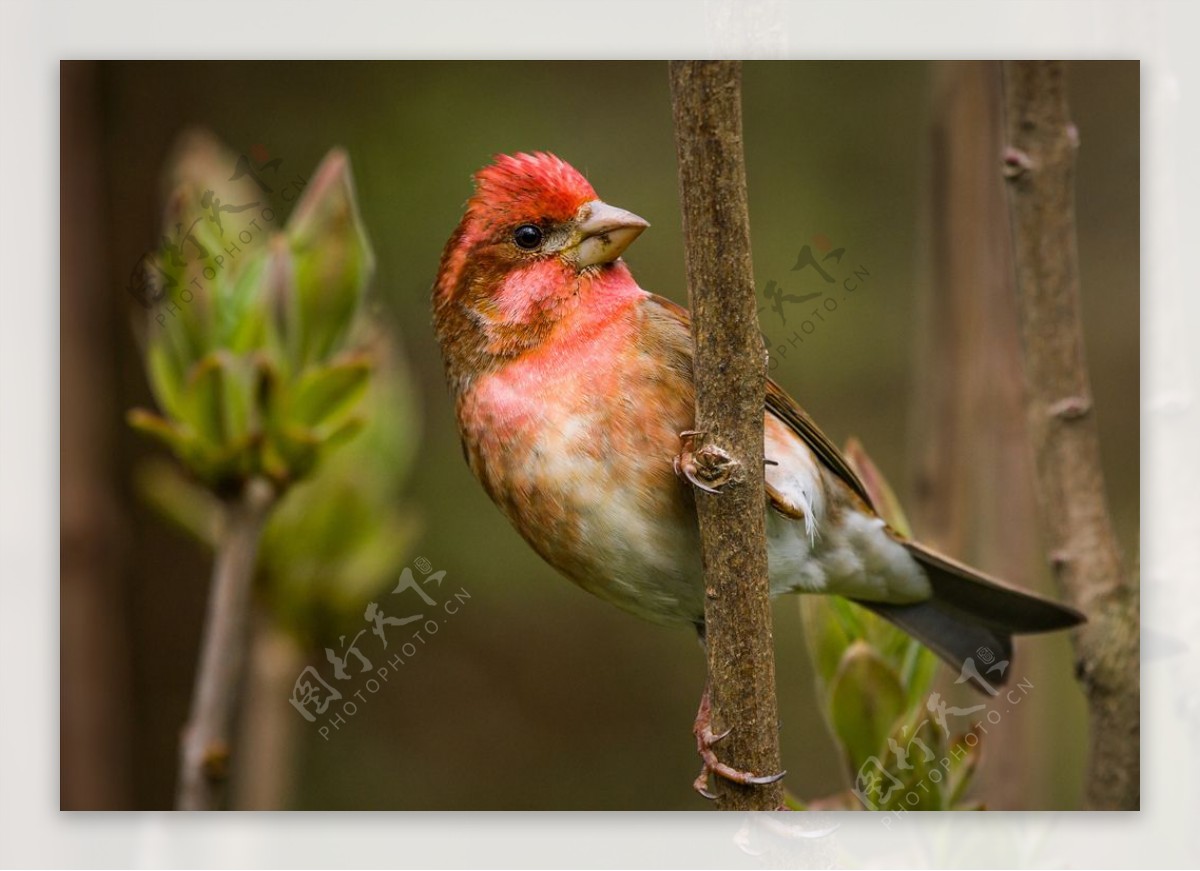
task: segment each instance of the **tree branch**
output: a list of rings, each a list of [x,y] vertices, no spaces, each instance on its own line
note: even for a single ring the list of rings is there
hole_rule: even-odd
[[[714,724],[733,730],[720,746],[724,762],[744,771],[773,772],[781,770],[766,548],[763,434],[766,361],[757,316],[751,255],[742,136],[740,63],[721,61],[671,62],[670,72],[695,357],[697,450],[721,451],[731,459],[730,476],[718,495],[696,491],[706,592],[706,645]],[[777,809],[782,803],[782,785],[741,786],[718,779],[718,806],[723,809]]]
[[[1085,803],[1091,809],[1138,809],[1140,796],[1139,629],[1138,578],[1124,569],[1106,503],[1099,443],[1083,343],[1074,216],[1074,161],[1079,139],[1068,112],[1063,62],[1008,62],[1004,65],[1008,144],[1003,158],[1014,234],[1030,432],[1035,452],[1040,501],[1052,568],[1065,596],[1089,618],[1074,636],[1078,673],[1088,700],[1090,719],[1090,756]]]
[[[214,567],[200,659],[189,719],[182,736],[177,801],[178,810],[212,810],[220,806],[223,783],[228,776],[231,732],[236,699],[244,669],[249,635],[249,615],[257,552],[263,526],[275,497],[272,486],[263,479],[250,479],[238,500],[226,504]]]

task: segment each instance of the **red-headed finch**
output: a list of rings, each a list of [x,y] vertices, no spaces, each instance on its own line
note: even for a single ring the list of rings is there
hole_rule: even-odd
[[[445,248],[433,294],[434,317],[467,461],[486,491],[523,537],[546,561],[584,589],[632,613],[665,624],[691,624],[703,633],[704,597],[693,484],[704,486],[679,459],[682,435],[694,427],[693,348],[687,310],[640,288],[619,255],[649,226],[644,219],[600,200],[587,180],[569,164],[548,153],[501,156],[475,175],[476,190]],[[768,552],[772,595],[796,592],[836,594],[857,602],[909,632],[957,669],[984,647],[998,659],[1011,657],[1011,635],[1067,628],[1084,619],[1071,609],[1002,584],[903,537],[877,515],[866,489],[835,446],[787,393],[771,380],[766,397],[765,434]],[[699,789],[710,772],[741,782],[764,782],[780,775],[754,776],[723,765],[712,752],[705,698],[696,724],[703,764]]]

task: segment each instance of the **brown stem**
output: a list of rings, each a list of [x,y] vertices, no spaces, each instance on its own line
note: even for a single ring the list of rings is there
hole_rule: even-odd
[[[696,491],[706,592],[706,645],[715,731],[733,730],[718,748],[724,762],[739,770],[768,775],[781,770],[765,533],[763,458],[763,427],[766,361],[757,316],[751,257],[741,119],[741,65],[733,61],[688,61],[669,64],[681,193],[688,284],[695,349],[696,419],[704,444],[722,450],[732,461],[731,476],[718,495]],[[776,809],[782,804],[782,784],[740,785],[718,779],[718,806],[723,809]]]
[[[1008,143],[1003,158],[1014,235],[1029,426],[1035,453],[1039,494],[1051,566],[1065,596],[1089,618],[1074,636],[1078,673],[1089,703],[1090,747],[1085,801],[1091,809],[1138,809],[1140,792],[1139,645],[1139,598],[1137,574],[1124,569],[1106,503],[1099,442],[1083,343],[1074,216],[1074,164],[1079,138],[1068,112],[1064,64],[1060,62],[1006,62],[1004,67]]]
[[[236,698],[244,669],[249,635],[248,628],[255,564],[262,528],[275,496],[272,488],[265,480],[253,479],[247,484],[240,498],[226,505],[215,560],[199,664],[188,723],[182,735],[177,803],[178,810],[209,810],[219,808],[232,750],[230,738]]]

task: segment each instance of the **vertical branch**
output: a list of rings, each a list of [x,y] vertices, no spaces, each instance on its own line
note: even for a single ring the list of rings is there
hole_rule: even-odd
[[[757,317],[751,257],[741,119],[741,68],[738,62],[671,62],[670,71],[695,356],[696,428],[702,432],[699,450],[730,458],[730,476],[719,495],[696,491],[706,592],[706,645],[714,722],[733,730],[721,745],[724,761],[742,770],[768,772],[780,770],[773,645],[767,570],[763,460],[763,433],[766,362]],[[782,804],[782,785],[742,786],[721,781],[718,805],[724,809],[776,809]]]
[[[1074,636],[1078,672],[1088,700],[1091,733],[1085,803],[1092,809],[1138,809],[1140,796],[1139,601],[1137,578],[1123,567],[1106,504],[1097,426],[1093,411],[1081,322],[1074,213],[1074,161],[1079,137],[1069,117],[1063,62],[1005,62],[1005,80],[1008,143],[1004,157],[1014,235],[1030,432],[1034,446],[1040,499],[1051,564],[1066,597],[1089,618]]]
[[[178,810],[213,810],[220,806],[222,788],[228,772],[235,704],[245,664],[249,635],[249,616],[256,559],[262,528],[273,500],[272,486],[262,479],[251,479],[239,499],[226,505],[215,562],[203,635],[201,654],[188,722],[182,735],[177,803]]]

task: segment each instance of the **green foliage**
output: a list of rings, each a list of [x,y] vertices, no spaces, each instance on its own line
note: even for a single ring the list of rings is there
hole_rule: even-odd
[[[978,759],[972,748],[958,747],[948,752],[949,738],[926,709],[936,665],[936,657],[913,638],[881,618],[837,596],[808,596],[800,598],[806,641],[817,675],[818,693],[826,720],[842,754],[853,792],[814,804],[851,808],[930,810],[962,808],[962,797]],[[907,535],[912,533],[894,492],[857,441],[852,439],[844,454],[861,479],[882,517],[894,528]]]
[[[374,261],[358,212],[347,158],[335,149],[321,163],[282,232],[271,230],[265,196],[251,179],[228,179],[238,159],[209,135],[193,133],[186,136],[168,170],[167,234],[181,227],[146,268],[161,282],[162,296],[150,310],[144,347],[146,369],[160,412],[130,411],[130,424],[170,448],[179,464],[150,459],[138,469],[137,485],[144,498],[166,518],[213,549],[221,536],[222,498],[237,493],[251,477],[266,476],[279,495],[263,530],[257,568],[259,594],[280,626],[303,643],[327,639],[360,617],[363,606],[394,580],[417,530],[416,517],[404,507],[403,492],[417,444],[417,406],[410,378],[393,338],[368,332],[357,319]],[[201,211],[204,203],[254,204],[237,223],[226,215],[223,229]]]
[[[319,472],[294,488],[279,506],[264,532],[262,562],[265,595],[273,614],[287,629],[306,641],[325,640],[340,633],[352,622],[361,623],[363,606],[394,582],[418,530],[417,516],[403,506],[403,489],[416,452],[416,404],[407,372],[402,369],[399,356],[393,351],[375,373],[365,401],[372,413],[365,427],[324,463]],[[383,357],[384,347],[379,342],[376,353]]]
[[[380,338],[372,343],[371,354],[380,360],[366,389],[363,403],[371,412],[364,427],[341,448],[327,457],[313,474],[290,489],[271,514],[264,529],[258,564],[259,593],[277,622],[303,644],[328,640],[362,619],[361,609],[385,587],[393,583],[420,526],[416,515],[404,505],[403,492],[417,448],[416,404],[410,380],[398,353]],[[172,463],[151,459],[139,468],[137,487],[149,504],[175,525],[211,548],[216,543],[220,521],[219,500]]]
[[[373,266],[373,255],[358,213],[348,160],[338,149],[325,157],[282,233],[267,226],[273,211],[249,179],[236,184],[225,179],[237,160],[212,139],[192,134],[173,163],[162,250],[146,264],[148,282],[162,291],[146,322],[145,363],[159,413],[138,409],[128,415],[131,425],[167,446],[192,476],[219,496],[237,492],[251,476],[266,476],[280,492],[311,473],[319,460],[363,426],[360,404],[373,361],[353,344],[356,318]],[[251,214],[238,226],[219,209],[232,203]]]
[[[828,685],[827,698],[830,725],[842,746],[852,771],[857,771],[883,749],[883,742],[904,712],[904,692],[896,671],[866,641],[856,640],[846,649]]]

